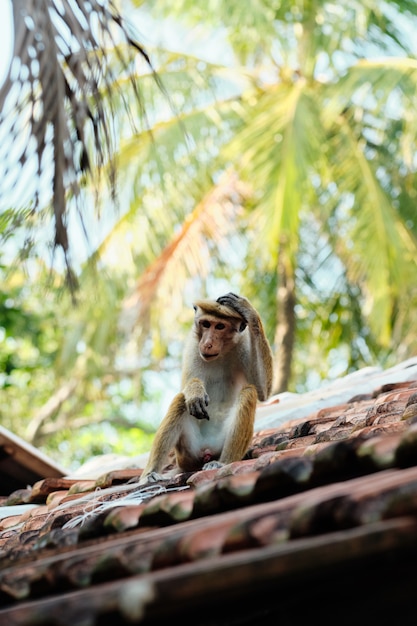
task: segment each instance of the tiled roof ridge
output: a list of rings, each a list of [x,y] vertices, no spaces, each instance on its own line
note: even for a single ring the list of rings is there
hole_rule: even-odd
[[[250,583],[268,588],[270,575],[282,581],[295,577],[311,581],[312,561],[326,545],[328,549],[316,565],[323,576],[328,569],[361,559],[380,559],[387,550],[412,557],[417,517],[417,379],[382,384],[367,394],[354,394],[341,403],[315,409],[303,417],[257,431],[245,459],[218,469],[178,475],[152,487],[151,495],[136,482],[142,470],[135,468],[106,472],[98,480],[46,478],[26,490],[18,490],[3,501],[4,507],[37,504],[20,515],[0,518],[0,620],[8,618],[7,626],[31,624],[30,614],[55,616],[57,625],[63,606],[76,599],[95,619],[110,612],[134,621],[137,615],[162,612],[168,586],[183,580],[191,595],[205,606],[207,599],[228,589],[231,595],[238,592],[237,580],[250,595]],[[75,611],[69,623],[81,626]],[[222,579],[206,585],[213,573]],[[136,588],[137,604],[128,595]],[[180,610],[179,596],[173,598],[174,605]]]

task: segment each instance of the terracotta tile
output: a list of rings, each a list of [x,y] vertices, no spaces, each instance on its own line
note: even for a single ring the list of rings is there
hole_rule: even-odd
[[[53,492],[67,490],[74,484],[79,481],[70,479],[60,478],[46,478],[46,479],[36,482],[33,486],[30,496],[29,502],[37,503],[45,502],[48,495]]]
[[[373,397],[371,393],[363,393],[352,396],[349,400],[348,403],[352,403],[356,404],[360,403],[364,403],[372,399]]]
[[[388,383],[384,384],[380,387],[374,390],[374,396],[376,397],[380,395],[380,394],[384,394],[395,390],[408,389],[416,389],[417,381],[402,381],[404,382]]]
[[[262,456],[264,454],[270,452],[275,452],[278,446],[274,445],[269,445],[271,446],[263,446],[265,447],[258,446],[253,448],[248,451],[248,455],[249,454],[251,459],[255,459],[255,460]],[[284,448],[287,444],[289,440],[287,438],[283,444]]]
[[[268,432],[268,434],[264,434],[264,436],[260,437],[257,444],[259,448],[264,449],[271,447],[276,447],[282,444],[287,440],[289,436],[287,432],[283,433],[278,431],[275,429]]]
[[[287,444],[286,449],[287,450],[295,448],[299,448],[301,449],[306,447],[310,445],[315,442],[316,436],[314,435],[309,435],[307,436],[299,437],[295,439],[290,439]]]
[[[19,489],[15,491],[7,497],[5,503],[7,506],[14,505],[25,504],[29,503],[32,491],[32,488],[27,488],[25,489]]]
[[[271,463],[275,462],[282,455],[282,451],[279,452],[275,451],[270,452],[266,452],[265,454],[261,455],[256,459],[255,458],[255,463],[253,467],[254,471],[258,471],[262,469]]]
[[[332,442],[337,441],[343,440],[349,438],[354,429],[353,425],[349,425],[345,427],[339,426],[340,427],[329,428],[325,430],[318,432],[314,440],[314,443]]]
[[[63,492],[63,496],[61,500],[57,506],[66,505],[72,502],[76,505],[78,501],[79,502],[83,501],[87,502],[87,500],[84,500],[85,493],[78,493],[70,495],[68,491],[67,492]]]
[[[34,543],[34,547],[38,554],[42,549],[48,549],[48,554],[52,550],[59,553],[62,551],[64,559],[66,553],[65,548],[73,548],[78,545],[79,537],[79,528],[66,528],[64,529],[59,527],[47,531],[41,530],[38,537]]]
[[[223,477],[210,484],[199,485],[197,489],[194,505],[193,516],[207,515],[211,513],[223,511],[242,506],[250,501],[259,475],[259,472],[249,472],[247,473],[239,474]]]
[[[287,449],[274,452],[269,458],[267,464],[263,463],[263,457],[260,457],[259,461],[255,469],[260,469],[268,464],[268,465],[276,461],[281,460],[287,458],[298,457],[303,455],[310,446],[299,446],[295,447],[291,447]]]
[[[25,521],[22,528],[22,532],[34,530],[39,530],[45,527],[45,524],[49,521],[51,513],[48,511],[30,517]]]
[[[258,517],[242,521],[232,526],[225,538],[223,545],[223,552],[225,553],[252,548],[269,544],[287,541],[289,537],[289,533],[286,524],[288,517],[284,512],[280,514],[273,514],[259,515]]]
[[[401,437],[400,433],[394,433],[375,436],[364,441],[359,447],[357,453],[359,457],[369,462],[371,468],[374,466],[379,469],[386,469],[394,466],[395,462],[396,450]]]
[[[136,469],[118,470],[114,470],[103,475],[96,480],[95,485],[97,487],[103,488],[125,483],[131,480],[139,479],[142,473],[142,469]]]
[[[135,505],[117,507],[111,510],[106,517],[104,523],[105,528],[111,528],[119,532],[124,531],[128,529],[137,527],[142,513],[146,505],[144,503]]]
[[[88,492],[93,491],[96,487],[96,481],[94,480],[80,480],[82,481],[78,481],[71,486],[68,491],[70,495]]]
[[[350,517],[355,524],[365,524],[385,519],[389,517],[413,514],[417,513],[417,468],[406,469],[380,473],[377,485],[374,481],[365,481],[350,495],[348,508]]]
[[[363,427],[366,423],[367,414],[367,410],[360,410],[356,409],[356,410],[349,413],[350,414],[345,414],[336,419],[334,423],[335,427],[343,426],[352,425],[354,429]]]
[[[417,488],[417,467],[403,469],[391,469],[367,476],[362,477],[355,485],[355,490],[351,490],[351,497],[356,501],[376,496],[376,494],[407,484],[411,484]]]
[[[178,548],[178,552],[181,556],[181,561],[193,561],[204,558],[211,557],[218,555],[222,552],[224,543],[227,535],[233,524],[232,520],[228,519],[221,522],[216,523],[193,532],[188,533],[180,542]]]
[[[408,467],[416,464],[417,454],[417,424],[412,424],[402,435],[396,451],[396,456],[395,461],[397,466],[402,467]]]
[[[399,407],[398,403],[391,402],[376,405],[369,410],[366,419],[366,425],[371,425],[378,419],[385,415],[390,415],[394,421],[395,418],[398,422],[399,421],[403,412],[403,405]]]
[[[48,505],[49,509],[53,509],[54,508],[60,504],[67,498],[69,493],[68,490],[62,490],[64,491],[59,491],[53,492],[48,495],[46,499],[46,504]]]
[[[411,403],[413,404],[408,404],[404,409],[401,419],[404,420],[408,420],[416,417],[417,415],[417,403]]]
[[[221,503],[222,510],[238,507],[251,502],[252,497],[255,487],[256,482],[259,476],[259,472],[249,472],[251,473],[237,474],[232,476],[228,476],[218,480],[216,486]]]
[[[319,418],[335,418],[337,417],[349,409],[349,403],[344,403],[337,405],[323,408],[318,411],[317,416]]]
[[[250,458],[251,459],[245,459],[241,461],[238,461],[227,464],[217,470],[216,479],[218,479],[239,474],[249,473],[252,472],[258,460]]]
[[[49,513],[49,508],[45,505],[39,505],[24,512],[21,516],[21,520],[22,522],[26,522],[28,520],[33,517],[39,516],[43,516]]]
[[[380,395],[375,399],[375,405],[378,406],[381,404],[385,404],[396,403],[400,405],[404,405],[409,401],[410,396],[415,395],[415,389],[409,389],[411,388],[403,389],[400,388],[395,391],[391,391]]]
[[[391,485],[396,482],[400,484],[403,479],[397,477],[398,470],[387,470],[383,472],[379,472],[371,475],[334,483],[316,489],[304,494],[303,500],[294,508],[289,525],[291,537],[299,537],[319,533],[325,533],[357,524],[356,518],[358,505],[353,503],[357,500],[357,496],[361,494],[364,499],[373,497],[383,489],[382,484]]]
[[[183,491],[173,492],[155,497],[148,503],[146,503],[142,512],[141,523],[147,524],[151,522],[162,523],[184,520],[190,518],[193,508],[195,493],[192,489],[188,489]]]
[[[14,516],[9,516],[1,519],[0,522],[0,531],[2,531],[13,527],[19,524],[21,524],[21,515],[12,515]]]
[[[383,414],[377,416],[373,422],[372,426],[377,426],[387,424],[385,425],[391,424],[400,423],[402,416],[402,411],[397,411],[395,412],[390,412]],[[404,424],[400,424],[400,428],[404,428]]]
[[[264,500],[271,498],[283,498],[289,495],[305,489],[312,477],[314,467],[312,459],[302,456],[291,458],[283,458],[264,468],[260,473],[255,486],[255,493],[256,497]]]
[[[417,393],[414,388],[413,391],[413,392],[408,399],[406,405],[407,407],[409,404],[413,404],[417,403]]]
[[[329,420],[324,420],[317,423],[314,428],[310,434],[315,434],[317,436],[324,432],[328,432],[331,431],[336,432],[337,429],[346,429],[351,428],[352,425],[349,423],[342,423],[338,422],[339,418],[333,419]]]
[[[313,472],[314,481],[320,483],[334,482],[351,478],[360,474],[364,471],[361,464],[361,460],[357,455],[357,450],[361,442],[361,437],[352,438],[330,443],[317,452],[313,458],[314,465]]]
[[[321,422],[317,418],[315,419],[311,419],[301,420],[296,424],[292,427],[288,435],[288,439],[292,440],[304,437],[310,435],[314,433],[314,425]],[[325,421],[327,422],[334,421],[330,419]]]
[[[219,470],[214,469],[212,470],[204,470],[196,472],[190,476],[187,480],[187,484],[195,488],[195,487],[206,484],[212,484]]]
[[[407,430],[407,425],[402,422],[386,422],[382,420],[380,423],[379,421],[370,426],[366,427],[361,430],[355,431],[354,435],[357,437],[361,437],[365,439],[370,439],[373,437],[378,437],[382,435],[386,435],[389,436],[394,434],[398,434],[399,436]]]
[[[0,525],[0,560],[6,557],[7,553],[13,550],[15,544],[18,543],[20,536],[20,532],[19,528],[13,528],[3,529],[1,523],[5,520],[1,520]]]

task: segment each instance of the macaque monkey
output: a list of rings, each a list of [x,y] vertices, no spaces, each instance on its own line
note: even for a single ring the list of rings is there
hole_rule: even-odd
[[[218,467],[242,459],[252,439],[257,400],[265,401],[270,394],[272,383],[272,352],[264,331],[260,316],[248,300],[231,292],[215,300],[201,300],[194,304],[195,315],[194,324],[185,347],[182,370],[182,391],[175,396],[156,434],[147,464],[140,479],[141,483],[158,480],[169,453],[174,447],[178,471],[188,472]]]

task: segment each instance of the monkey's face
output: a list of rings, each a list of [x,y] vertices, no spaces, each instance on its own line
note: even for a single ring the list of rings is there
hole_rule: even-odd
[[[202,359],[206,362],[214,361],[228,353],[233,347],[238,339],[239,329],[240,324],[239,320],[234,319],[222,318],[208,314],[197,316],[195,321],[199,345],[199,352]]]

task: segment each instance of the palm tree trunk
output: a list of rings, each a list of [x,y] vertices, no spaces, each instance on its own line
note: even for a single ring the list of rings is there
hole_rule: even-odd
[[[278,317],[274,343],[275,349],[274,377],[273,388],[273,395],[287,390],[291,377],[294,342],[296,326],[295,309],[296,298],[295,295],[295,283],[293,271],[280,262],[278,266],[278,280],[277,303]]]

